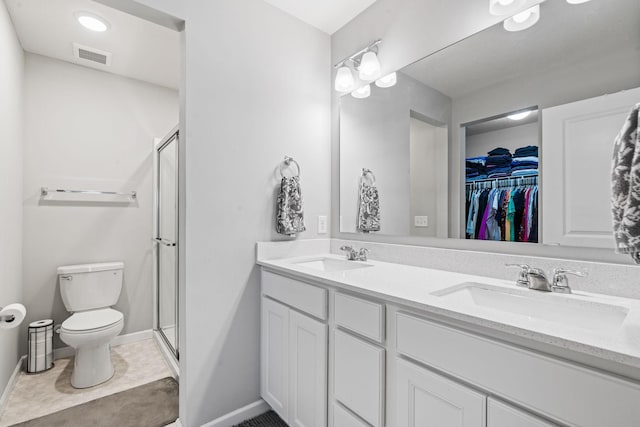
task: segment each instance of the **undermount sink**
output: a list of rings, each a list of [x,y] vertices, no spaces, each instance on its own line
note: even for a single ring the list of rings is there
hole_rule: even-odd
[[[512,314],[525,317],[532,321],[539,320],[557,323],[566,326],[600,332],[613,332],[621,327],[629,311],[626,307],[593,301],[587,301],[567,295],[554,294],[526,289],[515,288],[511,289],[481,283],[467,282],[456,286],[432,293],[448,301],[462,305],[479,307]]]
[[[320,259],[306,260],[293,263],[298,266],[305,267],[324,272],[337,272],[371,267],[373,265],[355,261],[341,260],[330,258],[318,258]]]

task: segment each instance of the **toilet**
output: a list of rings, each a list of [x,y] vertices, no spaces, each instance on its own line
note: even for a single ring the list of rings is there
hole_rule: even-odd
[[[115,374],[111,358],[110,343],[122,331],[124,324],[124,317],[122,313],[111,308],[118,300],[122,289],[124,262],[110,262],[91,264],[62,266],[57,269],[61,294],[65,307],[72,315],[63,322],[60,329],[60,338],[66,344],[75,349],[75,361],[70,383],[75,388],[88,388],[109,380]]]

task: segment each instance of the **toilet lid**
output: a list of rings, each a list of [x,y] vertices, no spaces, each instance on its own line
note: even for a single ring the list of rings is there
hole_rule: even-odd
[[[121,312],[108,308],[107,309],[93,310],[75,313],[62,323],[62,328],[68,331],[86,331],[104,328],[114,324],[123,319],[123,315]]]

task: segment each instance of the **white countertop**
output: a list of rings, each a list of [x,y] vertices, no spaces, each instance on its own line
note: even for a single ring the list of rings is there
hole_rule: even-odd
[[[580,292],[569,295],[535,291],[516,287],[515,282],[518,272],[514,269],[514,282],[479,276],[370,260],[365,262],[371,267],[341,271],[327,272],[303,266],[297,263],[324,258],[344,260],[344,256],[327,254],[278,259],[259,259],[257,263],[267,269],[321,284],[365,294],[373,297],[493,331],[622,365],[629,368],[640,368],[640,301],[632,299]],[[531,292],[530,297],[554,303],[562,303],[572,298],[573,306],[607,304],[627,309],[628,313],[621,327],[614,333],[600,331],[595,329],[534,318],[522,313],[513,313],[462,303],[455,299],[443,298],[432,293],[469,282],[503,288],[510,292]]]

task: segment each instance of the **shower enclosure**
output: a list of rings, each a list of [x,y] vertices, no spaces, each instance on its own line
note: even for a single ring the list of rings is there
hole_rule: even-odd
[[[156,145],[155,166],[156,174],[155,191],[156,197],[154,238],[156,249],[156,284],[157,320],[156,329],[175,356],[179,359],[178,310],[178,157],[179,134],[177,128]]]

